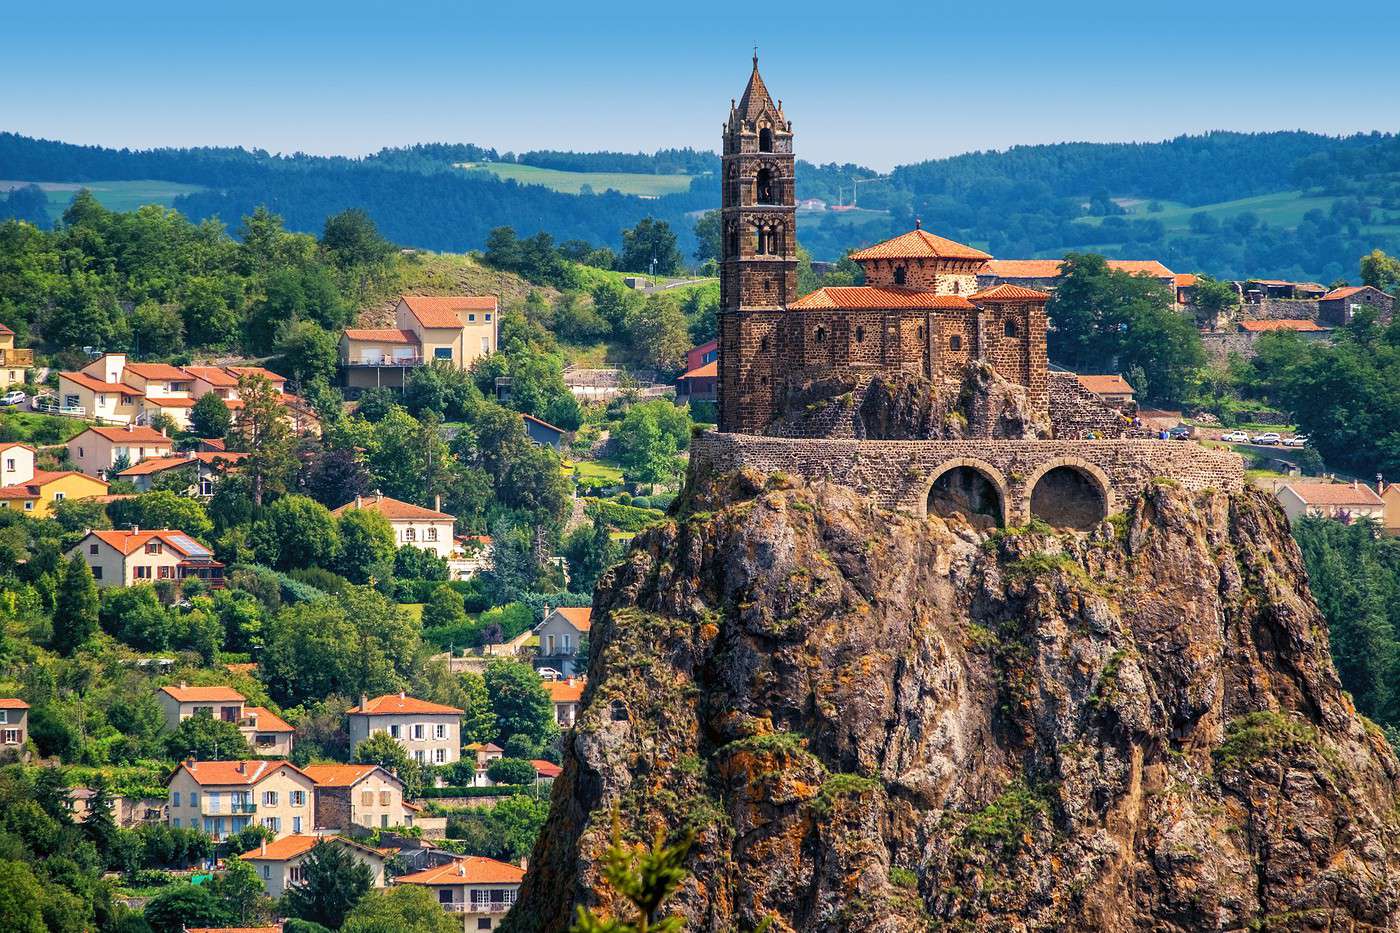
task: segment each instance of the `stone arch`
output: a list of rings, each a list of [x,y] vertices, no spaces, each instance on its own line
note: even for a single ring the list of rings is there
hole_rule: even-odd
[[[761,167],[755,176],[756,204],[769,205],[778,203],[777,194],[777,182],[775,174],[769,166]]]
[[[1040,465],[1026,480],[1026,518],[1038,518],[1054,526],[1090,530],[1112,513],[1115,505],[1112,480],[1100,467],[1079,458],[1059,457]]]
[[[762,126],[759,131],[759,137],[758,142],[759,152],[765,153],[769,153],[773,152],[773,134],[771,128],[767,126]]]
[[[923,497],[924,514],[948,515],[958,511],[974,523],[993,524],[1003,526],[1008,523],[1010,502],[1009,487],[1005,477],[995,466],[979,458],[964,457],[951,459],[940,463],[928,478]]]

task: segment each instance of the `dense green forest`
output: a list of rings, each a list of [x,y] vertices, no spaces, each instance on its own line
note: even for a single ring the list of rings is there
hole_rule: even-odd
[[[1087,249],[1122,258],[1158,258],[1180,271],[1204,271],[1223,278],[1256,275],[1334,280],[1352,268],[1356,256],[1377,247],[1400,253],[1400,137],[1376,133],[1337,138],[1304,132],[1244,133],[1217,132],[1152,143],[1114,144],[1066,143],[969,154],[905,165],[860,188],[861,213],[804,215],[799,236],[813,257],[828,259],[907,227],[919,216],[928,227],[1009,258]],[[263,204],[281,214],[291,230],[318,231],[326,217],[352,207],[363,208],[393,242],[433,249],[481,248],[491,230],[502,225],[617,249],[624,229],[651,215],[676,229],[685,255],[694,251],[693,217],[718,203],[717,155],[683,148],[644,154],[537,151],[517,154],[466,144],[430,144],[390,149],[357,159],[217,148],[126,150],[74,145],[0,133],[0,178],[58,182],[155,179],[199,185],[207,189],[179,196],[175,205],[192,219],[241,217]],[[605,192],[570,195],[457,168],[463,162],[508,161],[555,170],[693,175],[690,191],[650,198]],[[877,179],[877,172],[856,165],[798,163],[798,198],[849,204],[853,179]],[[1276,193],[1299,201],[1297,212],[1274,215],[1232,202]],[[35,215],[32,192],[17,204],[0,203],[0,216]],[[1163,222],[1165,206],[1190,214],[1190,224]],[[1124,208],[1140,200],[1145,210]]]

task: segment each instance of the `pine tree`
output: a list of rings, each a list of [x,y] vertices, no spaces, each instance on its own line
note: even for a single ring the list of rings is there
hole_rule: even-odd
[[[110,868],[118,834],[118,829],[114,814],[114,801],[110,793],[105,777],[98,773],[91,782],[92,795],[89,799],[88,810],[82,825],[83,831],[93,843],[106,863]]]
[[[57,590],[51,647],[64,656],[71,656],[76,649],[88,641],[98,629],[99,613],[99,599],[96,585],[90,569],[79,554],[75,553],[62,568]]]

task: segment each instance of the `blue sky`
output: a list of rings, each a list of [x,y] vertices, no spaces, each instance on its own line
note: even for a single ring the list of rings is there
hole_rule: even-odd
[[[880,167],[977,149],[1063,140],[1152,140],[1211,129],[1308,129],[1332,133],[1400,128],[1400,4],[1366,1],[1331,5],[1184,0],[1164,3],[924,2],[912,6],[776,2],[608,3],[315,0],[128,0],[15,0],[0,14],[8,39],[0,56],[0,129],[83,143],[138,147],[209,144],[258,146],[272,151],[357,154],[420,141],[474,142],[504,150],[543,148],[647,150],[668,146],[716,147],[729,99],[741,92],[756,40],[765,79],[794,122],[800,156],[815,161],[853,161]]]

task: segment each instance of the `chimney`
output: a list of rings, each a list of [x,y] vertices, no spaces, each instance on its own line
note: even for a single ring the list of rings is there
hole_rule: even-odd
[[[140,529],[139,525],[132,525],[131,530],[131,534],[135,535],[140,533]]]
[[[357,509],[362,508],[363,503],[363,499],[362,495],[356,494],[355,505]]]
[[[528,857],[522,857],[520,860],[520,866],[522,870],[528,871],[529,863]]]
[[[179,684],[180,689],[186,689],[188,685],[187,686],[187,682],[182,680]]]
[[[362,693],[360,697],[360,707],[363,712],[366,709],[368,704],[368,698],[367,693]]]
[[[400,691],[399,697],[401,701],[405,699],[406,699],[406,695],[404,691]]]
[[[246,761],[240,760],[237,764],[237,772],[240,774],[246,774]]]
[[[457,867],[457,873],[460,877],[464,877],[466,873],[465,870],[465,863],[459,861]]]
[[[441,494],[435,494],[434,501],[434,511],[441,512]]]
[[[267,844],[265,839],[263,839],[260,844],[260,855],[265,857],[267,853]]]

